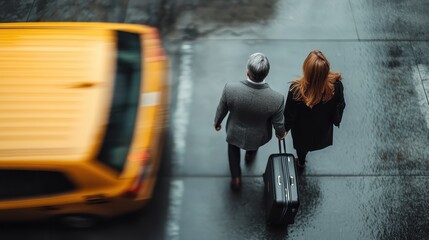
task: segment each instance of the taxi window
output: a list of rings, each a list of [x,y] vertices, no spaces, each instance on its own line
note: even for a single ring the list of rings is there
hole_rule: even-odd
[[[75,189],[74,185],[63,173],[52,171],[21,170],[11,170],[0,170],[0,200],[7,200],[24,198],[37,197],[59,194],[69,192]]]
[[[113,96],[108,123],[105,136],[98,156],[98,160],[115,170],[119,172],[123,170],[133,136],[139,102],[140,90],[140,84],[142,72],[141,65],[141,52],[140,35],[132,33],[117,31],[117,60],[116,73],[113,92]]]

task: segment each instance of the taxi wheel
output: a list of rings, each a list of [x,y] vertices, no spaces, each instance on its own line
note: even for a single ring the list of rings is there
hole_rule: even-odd
[[[59,223],[63,226],[69,228],[79,229],[88,228],[94,227],[99,221],[100,219],[97,217],[93,215],[81,214],[75,214],[71,215],[65,215],[59,216]]]

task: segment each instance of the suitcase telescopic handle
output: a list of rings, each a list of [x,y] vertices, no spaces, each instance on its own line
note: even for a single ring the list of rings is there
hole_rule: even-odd
[[[283,145],[283,149],[285,154],[286,152],[286,146],[285,139],[281,139],[283,140],[278,140],[279,149],[279,153],[282,154],[282,150],[281,145]]]

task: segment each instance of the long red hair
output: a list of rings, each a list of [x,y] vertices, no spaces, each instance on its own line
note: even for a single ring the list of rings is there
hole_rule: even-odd
[[[336,80],[341,80],[342,78],[340,72],[330,72],[330,63],[326,58],[320,50],[314,50],[309,53],[303,64],[303,76],[300,78],[293,81],[291,85],[291,90],[293,94],[294,99],[298,101],[303,101],[308,107],[312,108],[321,101],[326,102],[330,100],[334,95],[334,84]]]

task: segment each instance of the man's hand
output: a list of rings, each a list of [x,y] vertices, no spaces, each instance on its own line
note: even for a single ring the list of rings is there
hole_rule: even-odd
[[[214,127],[216,131],[220,131],[221,129],[221,124],[214,124]]]

